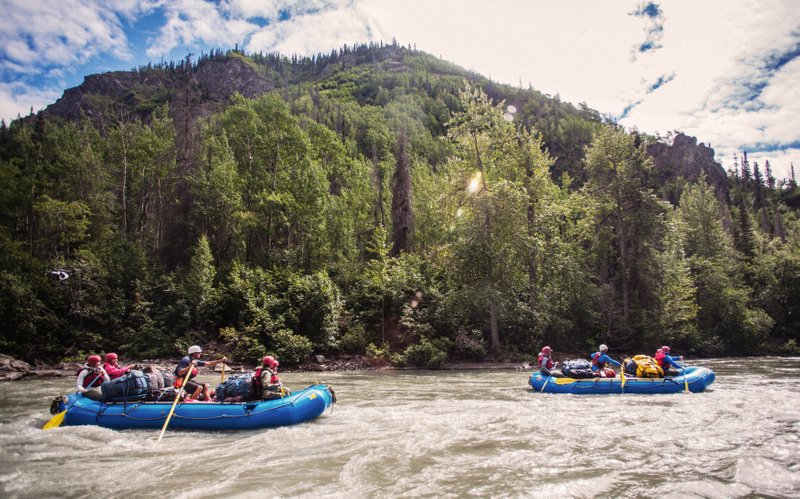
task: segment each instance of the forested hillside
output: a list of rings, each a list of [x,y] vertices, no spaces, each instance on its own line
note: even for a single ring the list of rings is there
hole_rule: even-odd
[[[0,149],[0,351],[32,361],[82,357],[89,352],[116,351],[127,357],[176,355],[192,343],[216,342],[241,361],[251,362],[270,352],[284,363],[299,362],[313,353],[355,353],[381,356],[398,365],[439,366],[447,360],[522,359],[546,344],[563,351],[587,351],[601,341],[617,352],[648,353],[668,342],[676,352],[700,355],[800,353],[800,192],[794,179],[775,180],[768,164],[749,163],[745,152],[727,172],[713,160],[712,150],[686,136],[654,137],[626,131],[583,104],[578,108],[535,91],[502,85],[421,52],[395,45],[364,45],[306,59],[228,51],[132,71],[91,76],[43,112],[1,126]]]

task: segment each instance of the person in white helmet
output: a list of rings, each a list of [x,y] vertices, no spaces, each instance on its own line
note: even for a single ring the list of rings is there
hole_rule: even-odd
[[[193,371],[185,387],[185,392],[189,394],[191,399],[196,400],[202,393],[205,401],[210,401],[211,397],[208,385],[195,382],[193,379],[198,373],[198,367],[207,366],[212,367],[220,363],[226,362],[226,357],[217,360],[209,361],[201,361],[202,349],[197,345],[193,345],[188,348],[188,355],[182,358],[175,370],[176,379],[174,387],[179,388],[185,377],[190,370]]]
[[[611,364],[617,367],[621,367],[621,363],[611,358],[607,355],[608,349],[607,345],[601,344],[599,347],[599,351],[594,353],[591,358],[592,366],[592,370],[596,376],[603,377],[616,377],[616,372],[612,369],[606,368],[606,364]]]

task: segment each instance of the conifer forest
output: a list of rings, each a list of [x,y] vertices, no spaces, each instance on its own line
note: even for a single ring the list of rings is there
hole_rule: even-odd
[[[371,43],[304,58],[221,50],[200,57],[90,77],[45,110],[1,125],[0,143],[0,352],[30,361],[54,362],[112,350],[131,359],[176,356],[193,344],[216,344],[231,357],[252,364],[268,353],[290,366],[316,354],[355,354],[380,357],[397,366],[441,367],[447,361],[529,360],[543,345],[583,355],[605,342],[613,352],[650,354],[663,343],[682,354],[701,356],[800,354],[800,195],[792,167],[788,178],[774,178],[770,163],[751,162],[743,150],[732,164],[721,166],[701,141],[676,132],[663,137],[627,130],[584,104],[577,106],[527,88],[503,85],[412,48]]]

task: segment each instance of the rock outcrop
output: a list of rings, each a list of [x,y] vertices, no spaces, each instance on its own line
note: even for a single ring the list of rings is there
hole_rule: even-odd
[[[712,187],[718,200],[724,205],[728,205],[728,195],[727,174],[724,169],[714,158],[714,150],[702,143],[698,144],[696,138],[679,133],[674,139],[672,146],[662,143],[655,143],[648,146],[646,151],[654,158],[655,168],[654,176],[661,186],[682,177],[692,182],[697,182],[701,174],[705,174],[707,183]]]
[[[187,91],[193,96],[191,103],[193,109],[192,116],[196,118],[207,116],[221,109],[233,93],[237,92],[248,98],[254,98],[274,89],[275,85],[270,79],[241,57],[232,56],[224,58],[203,60],[198,65],[187,70],[143,69],[136,71],[119,71],[86,76],[82,84],[66,90],[61,98],[44,110],[45,114],[76,122],[85,116],[101,129],[110,115],[147,117],[156,106],[168,103],[172,112],[186,102]]]
[[[7,380],[11,381],[20,379],[26,376],[32,370],[31,365],[23,361],[17,360],[8,355],[0,354],[0,380]]]

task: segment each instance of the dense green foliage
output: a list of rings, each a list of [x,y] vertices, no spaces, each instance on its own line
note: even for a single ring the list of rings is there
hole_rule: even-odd
[[[242,59],[273,79],[279,90],[251,100],[234,93],[225,109],[197,122],[192,144],[181,143],[169,104],[171,93],[158,92],[128,113],[110,111],[101,127],[95,121],[67,122],[40,115],[2,125],[0,150],[0,351],[32,360],[53,360],[113,349],[128,357],[177,354],[193,343],[220,341],[231,355],[250,363],[268,352],[288,363],[301,361],[313,353],[370,353],[400,364],[440,367],[447,359],[525,358],[546,343],[559,350],[584,351],[603,341],[617,351],[650,353],[662,342],[685,354],[797,353],[800,330],[800,193],[793,179],[779,183],[745,158],[728,173],[730,200],[720,200],[705,180],[679,183],[672,205],[654,184],[647,144],[657,139],[623,131],[584,106],[579,109],[535,92],[496,84],[424,54],[394,46],[362,46],[312,58],[291,60],[275,55],[211,54],[213,60]],[[142,72],[194,71],[208,56],[197,63],[143,68]]]

